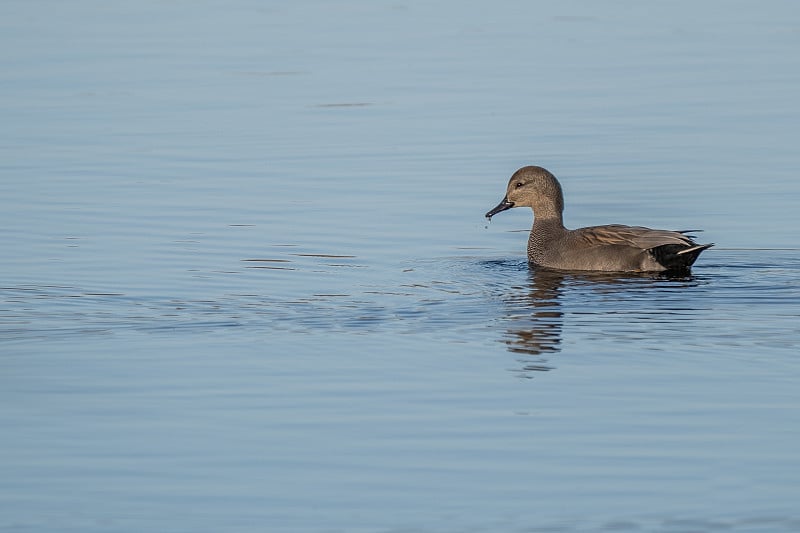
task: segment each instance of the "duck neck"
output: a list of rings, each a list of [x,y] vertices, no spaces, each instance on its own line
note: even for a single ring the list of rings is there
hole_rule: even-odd
[[[533,262],[541,265],[545,264],[546,253],[552,241],[560,238],[566,230],[563,225],[562,217],[560,215],[549,217],[535,216],[528,243],[528,258]]]
[[[548,233],[557,234],[565,230],[561,213],[557,212],[552,212],[542,215],[534,214],[534,218],[532,230],[532,233]]]
[[[561,216],[545,217],[534,215],[530,238],[528,240],[528,247],[531,249],[541,250],[546,244],[554,239],[560,238],[566,230]]]

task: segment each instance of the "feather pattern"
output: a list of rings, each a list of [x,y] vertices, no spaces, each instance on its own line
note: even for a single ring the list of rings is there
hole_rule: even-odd
[[[641,249],[648,249],[668,244],[693,246],[694,242],[681,232],[676,231],[652,229],[639,226],[627,226],[619,224],[610,224],[610,225],[587,227],[574,230],[574,234],[589,245],[620,245],[629,246]]]

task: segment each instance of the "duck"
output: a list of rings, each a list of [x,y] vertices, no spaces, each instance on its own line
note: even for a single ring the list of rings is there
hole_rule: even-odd
[[[527,258],[531,265],[548,269],[574,271],[629,272],[667,272],[684,273],[689,271],[700,254],[715,244],[697,244],[689,234],[701,230],[688,230],[676,231],[615,224],[586,227],[570,230],[563,225],[564,200],[561,185],[554,175],[545,168],[531,165],[520,168],[510,178],[504,198],[497,206],[486,213],[485,217],[489,220],[498,213],[517,207],[530,207],[535,215],[527,246]]]

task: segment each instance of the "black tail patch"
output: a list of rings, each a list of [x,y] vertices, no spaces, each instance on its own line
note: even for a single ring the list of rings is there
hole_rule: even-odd
[[[656,261],[670,271],[685,271],[689,270],[702,251],[714,245],[712,244],[689,246],[674,244],[667,244],[649,249],[649,253],[653,256]]]

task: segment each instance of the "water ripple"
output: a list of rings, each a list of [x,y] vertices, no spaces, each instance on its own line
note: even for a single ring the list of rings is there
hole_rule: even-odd
[[[132,295],[95,288],[49,285],[8,286],[0,289],[0,339],[7,341],[68,335],[107,334],[123,328],[155,333],[167,330],[194,331],[233,327],[297,331],[368,332],[435,334],[442,342],[486,339],[487,334],[506,346],[509,352],[539,359],[524,362],[527,369],[548,369],[553,365],[541,358],[562,351],[567,341],[573,346],[623,350],[626,344],[635,343],[638,350],[657,351],[700,348],[763,347],[796,349],[800,330],[796,319],[800,292],[790,261],[763,263],[746,268],[741,264],[713,266],[692,277],[671,278],[655,275],[564,273],[533,269],[518,259],[485,259],[470,257],[455,257],[411,262],[387,280],[347,277],[323,290],[303,290],[294,284],[286,297],[253,289],[252,278],[240,281],[251,285],[203,299],[172,298]],[[293,257],[317,261],[337,257],[343,260],[358,260],[347,255],[292,252]],[[285,264],[286,257],[243,259],[243,270],[251,267],[250,263]],[[291,274],[312,279],[320,275],[309,269]]]

